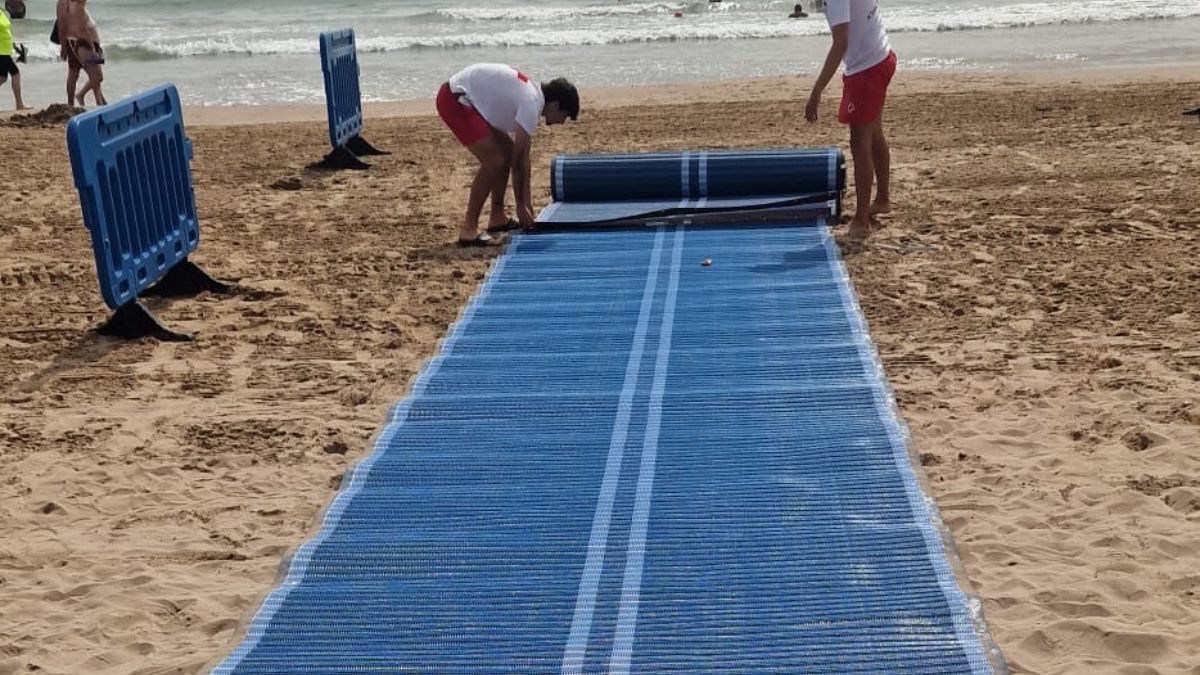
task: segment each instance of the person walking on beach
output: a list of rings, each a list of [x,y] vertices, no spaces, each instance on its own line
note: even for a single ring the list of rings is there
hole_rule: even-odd
[[[884,133],[883,112],[887,89],[895,71],[897,59],[882,23],[877,0],[825,0],[824,10],[832,35],[832,43],[820,74],[814,84],[805,109],[805,117],[811,123],[817,122],[821,95],[837,70],[841,60],[845,65],[842,96],[838,114],[839,122],[849,125],[857,201],[857,208],[846,232],[849,237],[859,239],[869,236],[872,215],[890,212],[890,150]],[[872,201],[872,183],[878,182],[876,195]]]
[[[28,109],[23,100],[21,86],[21,76],[17,61],[24,61],[24,45],[14,46],[11,24],[8,12],[0,9],[0,88],[11,76],[15,105],[15,109],[19,111]],[[6,3],[6,9],[12,9],[12,3]],[[19,13],[23,16],[23,4]],[[14,59],[15,52],[19,55]]]
[[[57,0],[56,9],[56,19],[50,37],[51,41],[60,45],[59,59],[67,63],[68,70],[66,83],[67,99],[67,105],[71,108],[75,108],[77,97],[76,90],[79,76],[82,66],[68,48],[68,44],[65,38],[69,12],[73,0]]]
[[[102,92],[104,58],[97,26],[87,9],[87,0],[67,0],[65,17],[59,21],[59,35],[62,46],[62,51],[68,63],[68,96],[73,96],[73,89],[80,68],[88,74],[88,81],[78,93],[74,93],[75,101],[68,101],[73,106],[76,100],[79,106],[84,106],[87,92],[92,91],[97,104],[102,106],[108,104]]]
[[[472,183],[465,217],[460,227],[457,242],[459,246],[487,246],[495,243],[489,233],[503,232],[521,227],[530,228],[534,223],[530,183],[530,145],[540,117],[549,125],[561,124],[568,118],[575,120],[580,109],[577,88],[564,78],[556,78],[547,83],[538,84],[525,74],[507,65],[481,63],[469,66],[451,76],[440,88],[436,96],[436,108],[440,116],[459,141],[478,159],[480,166]],[[511,173],[517,220],[509,219],[505,212],[504,195]],[[492,204],[486,232],[480,234],[478,223],[484,203],[490,194]]]

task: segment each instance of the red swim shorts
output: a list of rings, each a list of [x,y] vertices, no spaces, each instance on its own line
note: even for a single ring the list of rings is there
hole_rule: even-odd
[[[491,127],[475,108],[462,104],[451,90],[448,84],[444,83],[438,92],[436,99],[436,107],[440,117],[464,146],[469,146],[492,135]]]
[[[897,56],[893,51],[884,60],[868,69],[843,78],[843,92],[838,114],[838,121],[844,124],[860,125],[873,123],[881,117],[889,84],[896,70]]]

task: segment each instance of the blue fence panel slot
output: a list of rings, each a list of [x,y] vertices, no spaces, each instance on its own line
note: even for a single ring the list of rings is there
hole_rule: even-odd
[[[137,296],[195,250],[199,243],[199,228],[189,163],[192,157],[191,142],[185,136],[179,95],[174,85],[166,84],[97,110],[74,117],[67,126],[67,141],[75,184],[79,192],[84,222],[91,234],[101,292],[107,305],[115,309],[135,300]]]
[[[363,128],[363,118],[355,35],[352,28],[320,34],[321,61],[324,78],[331,145],[335,148],[343,146],[351,139],[359,135]]]

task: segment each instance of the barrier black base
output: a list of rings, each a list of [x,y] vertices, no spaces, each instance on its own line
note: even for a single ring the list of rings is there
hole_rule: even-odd
[[[184,259],[167,272],[159,281],[149,288],[142,292],[142,296],[163,297],[171,297],[192,296],[204,291],[220,294],[228,294],[232,292],[231,286],[215,279],[189,260]]]
[[[161,341],[174,342],[194,341],[194,335],[187,333],[173,331],[165,326],[155,315],[135,300],[120,307],[107,322],[97,329],[98,334],[123,339],[138,339],[146,337],[152,337]]]
[[[377,149],[360,136],[356,135],[346,142],[345,147],[357,156],[384,155],[389,155],[392,153]]]
[[[332,170],[365,170],[370,168],[370,165],[363,162],[352,152],[345,146],[340,146],[324,157],[323,160],[309,167],[314,168]]]

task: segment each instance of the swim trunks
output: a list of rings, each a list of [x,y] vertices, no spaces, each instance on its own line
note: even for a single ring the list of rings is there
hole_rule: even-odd
[[[897,59],[895,52],[889,52],[888,56],[882,61],[866,70],[843,77],[843,92],[837,119],[843,124],[862,125],[876,122],[882,115],[888,87],[896,69]]]
[[[440,117],[464,146],[469,146],[491,135],[492,128],[479,112],[473,107],[463,104],[455,93],[450,88],[449,83],[444,83],[438,92],[436,99],[436,107]]]

